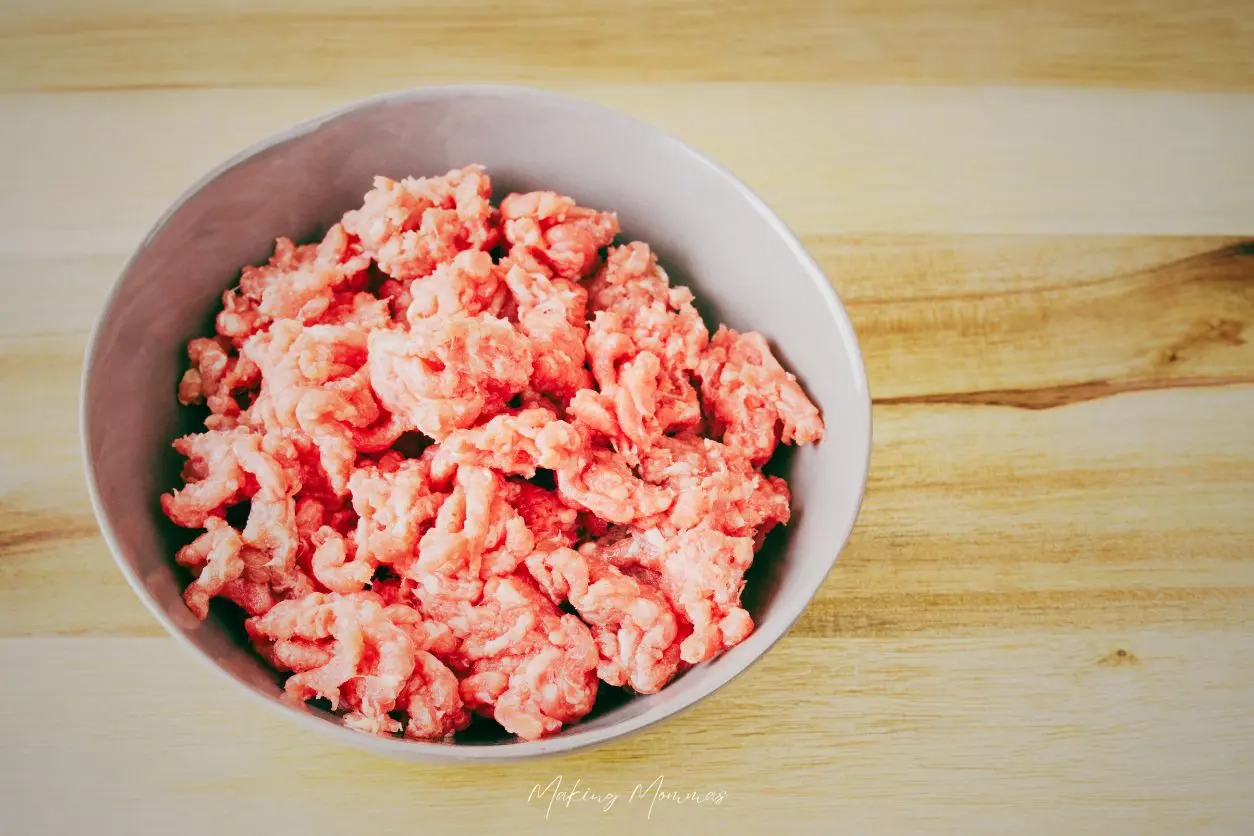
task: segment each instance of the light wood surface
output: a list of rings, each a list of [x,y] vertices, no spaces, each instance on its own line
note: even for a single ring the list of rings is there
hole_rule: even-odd
[[[563,3],[235,0],[9,0],[0,14],[0,667],[0,832],[9,833],[1036,833],[1249,833],[1254,819],[1254,36],[1247,2],[879,2]],[[368,92],[449,80],[522,82],[585,96],[655,122],[712,154],[748,181],[806,240],[848,305],[862,342],[876,404],[873,467],[863,516],[837,568],[793,632],[760,665],[684,715],[628,740],[559,760],[485,768],[424,768],[337,749],[260,708],[175,647],[124,584],[94,526],[77,454],[77,384],[86,333],[120,265],[164,206],[209,166],[269,133]],[[561,775],[564,788],[621,794],[617,803],[528,801],[531,788]],[[662,775],[666,791],[726,793],[717,807],[627,798]]]

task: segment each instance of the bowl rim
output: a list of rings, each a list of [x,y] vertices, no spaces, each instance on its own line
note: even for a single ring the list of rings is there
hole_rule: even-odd
[[[182,191],[157,218],[121,268],[97,313],[86,346],[79,387],[79,421],[80,451],[93,513],[115,563],[138,597],[179,646],[257,701],[306,728],[316,730],[348,748],[362,749],[401,760],[435,763],[480,761],[499,763],[569,754],[633,735],[688,710],[752,668],[792,630],[834,568],[853,531],[865,500],[873,443],[872,403],[863,355],[852,323],[830,280],[799,239],[767,203],[727,168],[677,137],[651,123],[582,97],[527,86],[506,84],[443,84],[395,89],[364,97],[310,118],[257,141],[220,162]],[[739,668],[727,666],[711,674],[705,684],[675,701],[662,703],[634,717],[601,730],[493,745],[457,745],[365,735],[266,695],[229,672],[184,633],[147,590],[125,558],[111,521],[105,512],[88,441],[92,434],[87,399],[102,331],[115,306],[123,283],[142,253],[188,201],[225,173],[266,151],[313,132],[342,117],[385,104],[492,96],[529,100],[568,109],[591,111],[678,146],[693,162],[708,167],[732,185],[790,250],[824,299],[845,351],[860,399],[846,408],[857,409],[866,428],[865,439],[843,437],[846,441],[864,444],[856,499],[839,522],[839,538],[826,569],[814,579],[795,611],[777,622],[768,633],[757,628],[747,641],[765,634],[763,646]]]

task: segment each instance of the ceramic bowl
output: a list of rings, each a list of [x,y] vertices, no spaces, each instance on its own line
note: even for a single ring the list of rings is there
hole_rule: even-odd
[[[93,330],[85,364],[81,405],[82,443],[90,494],[104,537],[135,591],[177,641],[244,690],[306,727],[327,733],[340,742],[407,759],[441,761],[501,761],[569,751],[621,737],[672,716],[722,687],[767,652],[799,618],[836,562],[858,515],[869,467],[871,412],[867,381],[853,328],[828,279],[785,224],[739,180],[711,160],[660,130],[592,103],[518,87],[453,86],[418,89],[375,97],[289,129],[235,156],[194,184],[160,218],[125,266]],[[792,523],[774,532],[749,573],[744,602],[758,627],[748,639],[714,661],[697,666],[651,697],[607,693],[588,718],[547,739],[531,742],[488,736],[438,744],[376,738],[344,728],[335,716],[317,709],[301,710],[280,702],[281,679],[249,649],[238,626],[219,616],[198,622],[180,599],[185,579],[171,557],[188,533],[172,529],[159,512],[158,495],[175,486],[180,462],[169,446],[175,436],[194,429],[174,397],[189,339],[207,333],[222,291],[237,280],[240,265],[265,261],[277,235],[309,241],[361,200],[375,176],[434,175],[471,163],[486,165],[498,197],[509,190],[553,189],[573,196],[582,204],[618,212],[625,238],[649,241],[675,283],[692,287],[706,321],[764,333],[822,411],[828,434],[820,444],[779,455],[771,467],[788,478],[794,498]],[[807,688],[809,672],[796,670],[796,689]]]

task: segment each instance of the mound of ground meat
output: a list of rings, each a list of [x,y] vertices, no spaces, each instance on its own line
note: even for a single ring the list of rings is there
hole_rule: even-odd
[[[592,711],[600,682],[645,694],[658,692],[688,667],[710,661],[751,634],[755,624],[741,604],[744,576],[768,531],[790,520],[788,484],[761,471],[779,444],[818,443],[825,431],[820,413],[760,334],[708,327],[644,241],[616,245],[618,218],[551,191],[506,195],[494,209],[490,176],[476,165],[436,177],[374,180],[373,189],[317,242],[301,245],[280,237],[266,265],[244,267],[237,285],[224,292],[212,335],[191,340],[177,399],[206,411],[204,429],[172,443],[185,460],[182,486],[160,497],[162,510],[175,524],[199,532],[174,557],[192,575],[184,595],[187,608],[204,621],[215,599],[240,612],[257,653],[285,676],[284,699],[298,705],[321,699],[355,731],[421,740],[450,739],[480,714],[527,741],[555,733]]]

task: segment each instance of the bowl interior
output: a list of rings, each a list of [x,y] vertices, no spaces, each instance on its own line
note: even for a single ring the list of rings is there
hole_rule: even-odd
[[[461,745],[381,741],[343,730],[329,713],[290,711],[349,739],[415,757],[512,757],[575,748],[642,727],[690,704],[728,681],[779,639],[799,615],[829,570],[854,523],[865,483],[870,429],[869,395],[852,329],[827,281],[769,210],[725,172],[676,140],[646,125],[577,100],[512,88],[438,88],[381,97],[294,129],[230,161],[196,185],[163,217],[128,264],[97,326],[84,380],[83,427],[90,486],[106,536],[137,590],[170,630],[253,692],[273,700],[280,682],[220,616],[200,624],[181,603],[182,577],[171,556],[188,535],[164,521],[156,497],[173,486],[181,462],[168,445],[178,433],[194,430],[194,419],[174,399],[188,339],[207,333],[223,290],[237,281],[240,266],[266,260],[278,235],[304,241],[319,235],[370,188],[373,176],[432,175],[471,163],[484,164],[493,178],[495,194],[541,188],[568,193],[584,204],[618,212],[625,237],[651,243],[675,283],[691,286],[706,322],[762,332],[820,407],[828,427],[827,439],[817,446],[784,452],[770,468],[787,476],[794,498],[794,522],[772,536],[751,571],[744,601],[759,628],[748,640],[713,662],[693,669],[655,696],[607,695],[592,717],[549,740],[529,744],[473,734]]]

